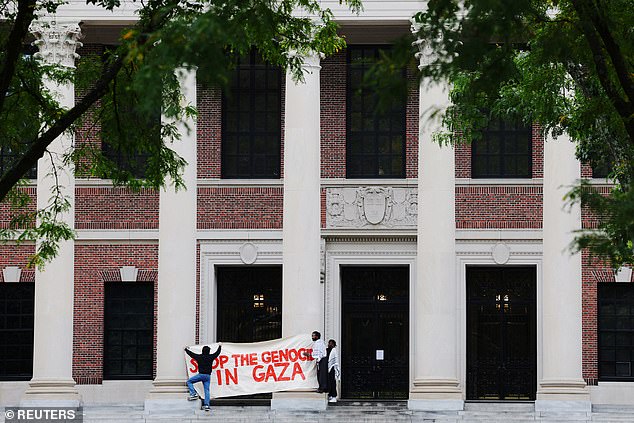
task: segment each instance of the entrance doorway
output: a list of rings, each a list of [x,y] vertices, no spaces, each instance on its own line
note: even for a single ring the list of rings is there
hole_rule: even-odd
[[[537,367],[536,334],[536,267],[508,267],[468,267],[466,272],[467,290],[467,400],[534,400],[536,393]]]
[[[341,268],[343,318],[342,323],[342,397],[353,399],[408,399],[409,375],[409,271],[408,266],[390,267],[364,267],[350,266]]]

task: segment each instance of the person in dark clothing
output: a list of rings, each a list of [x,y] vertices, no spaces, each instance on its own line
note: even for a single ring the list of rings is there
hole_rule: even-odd
[[[337,403],[337,383],[340,379],[340,372],[338,355],[336,345],[336,341],[331,338],[328,342],[327,352],[328,370],[328,399],[330,403]]]
[[[313,345],[312,350],[312,357],[317,363],[317,378],[319,386],[317,392],[322,393],[328,391],[328,363],[326,353],[326,346],[323,340],[321,340],[321,335],[318,331],[314,331],[311,336],[312,336]]]
[[[204,404],[203,410],[210,411],[210,382],[213,362],[219,355],[221,351],[222,343],[219,343],[218,349],[212,354],[210,354],[210,347],[205,345],[202,349],[202,354],[198,354],[191,352],[186,346],[184,351],[198,363],[198,373],[187,380],[187,384],[190,394],[188,400],[192,401],[198,399],[199,396],[195,390],[193,384],[198,382],[202,382],[205,396],[203,400]]]

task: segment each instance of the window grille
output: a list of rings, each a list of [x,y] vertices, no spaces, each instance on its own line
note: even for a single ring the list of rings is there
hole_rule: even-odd
[[[9,283],[0,283],[0,380],[7,381],[30,380],[32,376],[34,339],[34,301],[35,283]]]
[[[104,379],[152,379],[154,319],[154,291],[153,282],[106,282],[105,287],[104,324]]]
[[[632,367],[634,360],[634,284],[628,283],[599,283],[597,287],[598,305],[598,341],[599,381],[634,381],[634,375]]]
[[[499,119],[493,119],[483,132],[482,137],[472,143],[472,178],[532,178],[532,150],[531,127],[514,122],[509,122]]]
[[[381,48],[370,46],[349,46],[347,53],[348,74],[347,91],[347,161],[346,166],[348,178],[405,178],[406,104],[406,99],[394,100],[388,109],[380,112],[376,111],[377,99],[377,94],[363,84],[364,76],[379,57]],[[401,74],[405,77],[405,71]]]
[[[280,178],[281,132],[281,71],[279,67],[266,63],[255,50],[248,55],[237,59],[237,65],[231,76],[228,91],[223,93],[222,102],[222,124],[221,173],[223,178]]]

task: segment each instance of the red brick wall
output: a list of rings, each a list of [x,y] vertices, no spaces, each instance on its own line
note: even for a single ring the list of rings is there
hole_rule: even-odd
[[[507,228],[520,228],[533,229],[542,227],[542,186],[496,186],[481,185],[477,186],[456,186],[456,227],[462,229]]]
[[[200,187],[198,191],[198,218],[197,225],[198,229],[238,229],[242,228],[259,229],[274,229],[282,227],[283,187]]]
[[[417,69],[410,69],[407,72],[409,86],[406,109],[406,178],[416,178],[418,174],[418,148],[419,126],[419,86],[417,73]]]
[[[346,172],[345,166],[346,158],[346,51],[343,50],[325,59],[321,62],[322,69],[320,74],[321,140],[321,177],[326,178],[345,178]]]
[[[158,216],[159,196],[158,192],[148,189],[143,189],[138,192],[133,192],[127,188],[111,187],[85,187],[76,189],[76,229],[158,229]]]
[[[158,267],[158,245],[89,245],[75,244],[75,276],[73,354],[73,377],[78,384],[90,384],[101,383],[103,377],[104,295],[104,272],[113,275],[112,279],[117,279],[118,269],[123,266],[134,266],[140,269],[138,279],[146,278],[155,282],[154,293],[154,355],[153,374],[155,374],[156,356],[157,295],[156,274]]]
[[[220,178],[221,148],[221,94],[220,89],[214,88],[206,88],[199,84],[197,86],[197,106],[198,110],[197,131],[197,146],[198,178]]]
[[[100,122],[94,119],[95,106],[92,106],[85,115],[76,122],[75,141],[78,148],[86,148],[87,155],[81,155],[76,170],[77,177],[88,177],[90,172],[86,172],[86,168],[90,163],[90,156],[89,149],[101,150],[101,127]],[[77,51],[80,56],[79,61],[85,60],[89,56],[100,56],[103,54],[104,46],[100,44],[86,44]],[[75,94],[75,103],[79,102],[85,95],[85,91],[80,87],[76,87]],[[100,100],[95,104],[100,106]]]
[[[17,209],[13,207],[7,199],[0,203],[0,228],[9,228],[12,217],[13,218],[19,214],[24,212],[29,213],[36,211],[37,204],[36,187],[27,187],[25,188],[21,188],[20,190],[28,195],[30,199],[29,203],[23,208]]]

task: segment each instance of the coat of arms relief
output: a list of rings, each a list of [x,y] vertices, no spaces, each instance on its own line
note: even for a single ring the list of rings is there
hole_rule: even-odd
[[[326,228],[372,228],[395,229],[410,229],[416,226],[417,218],[417,188],[384,187],[375,187],[328,188],[326,195]]]

